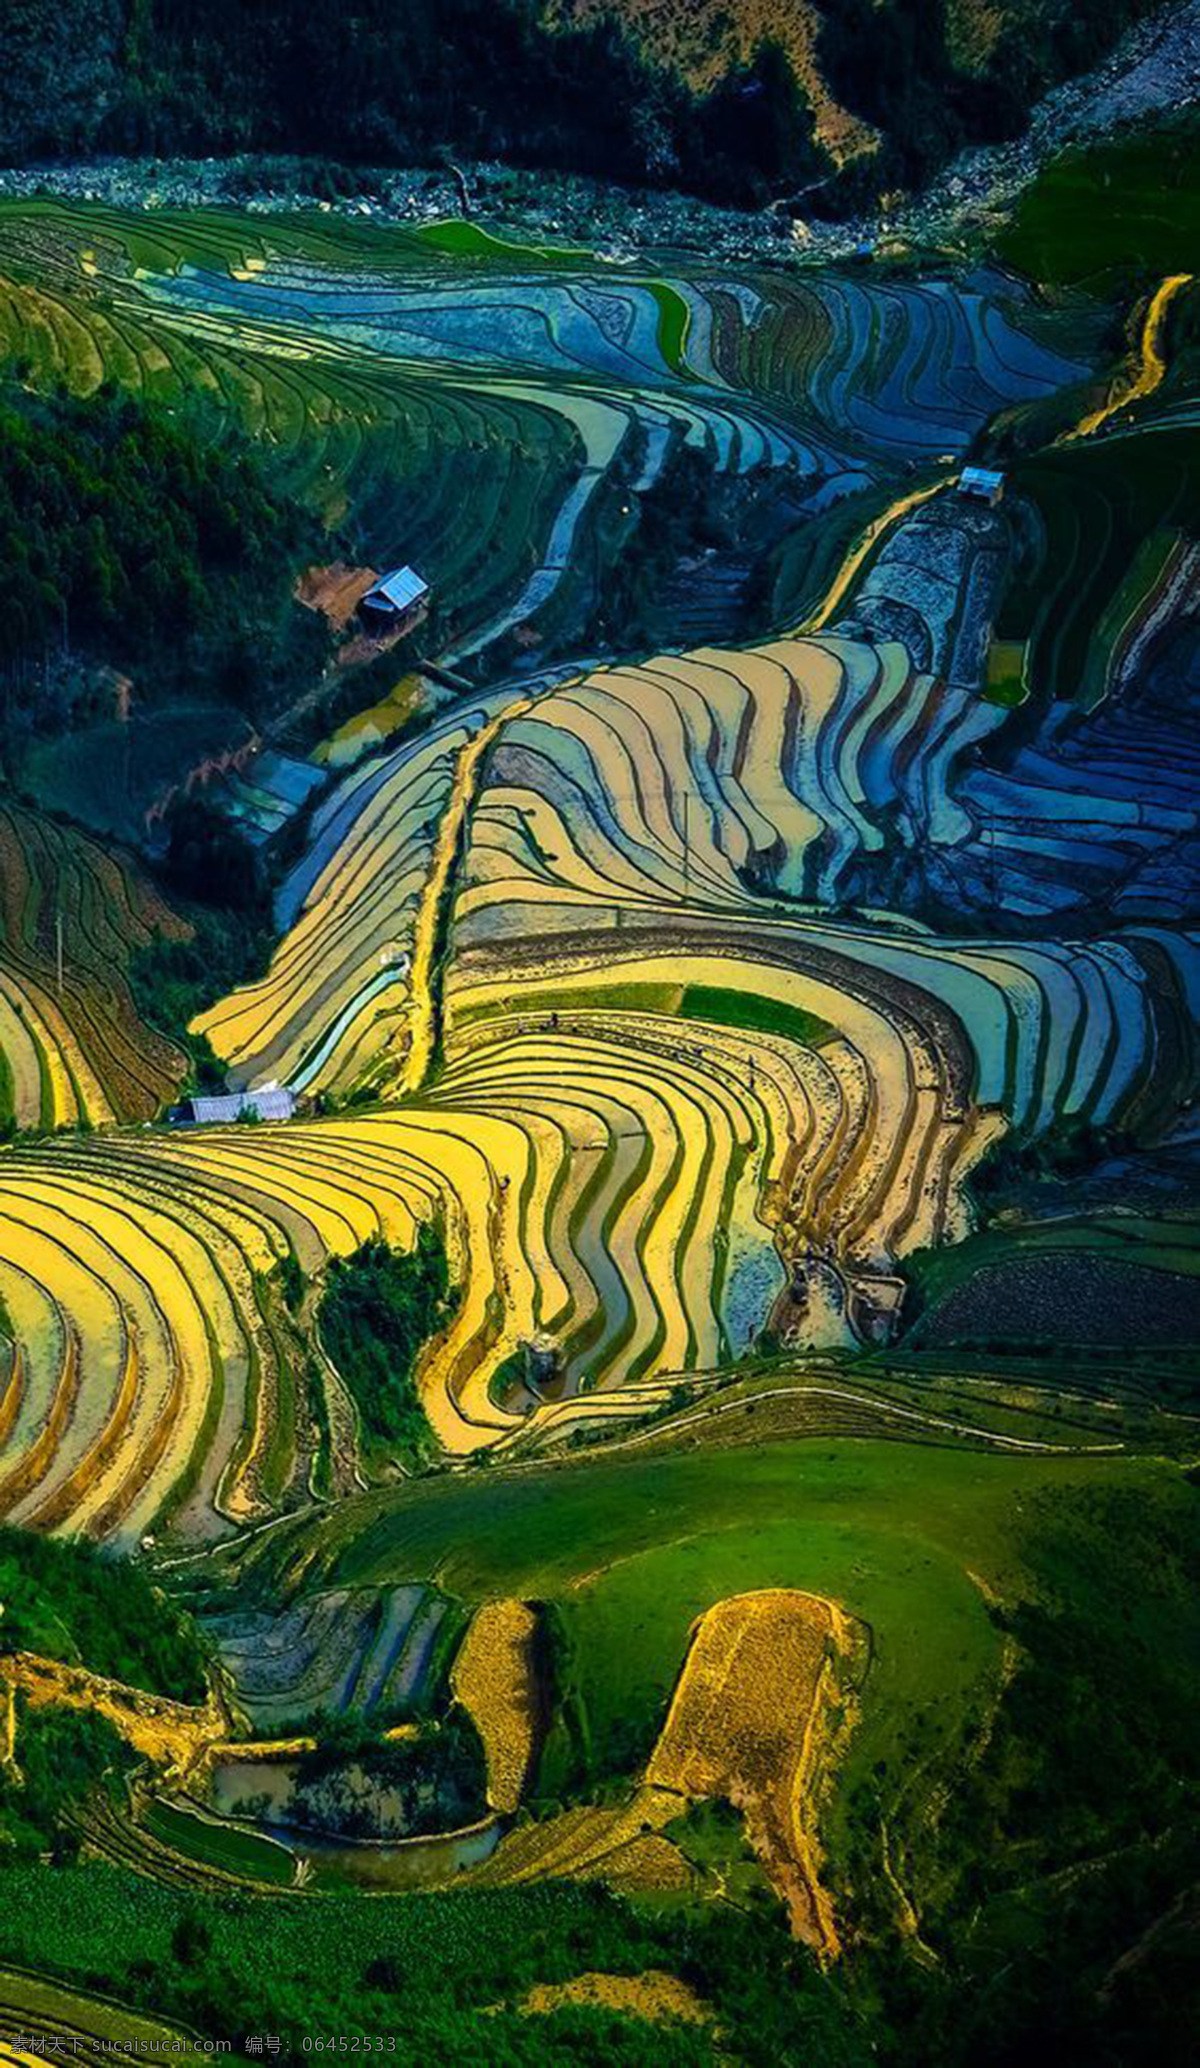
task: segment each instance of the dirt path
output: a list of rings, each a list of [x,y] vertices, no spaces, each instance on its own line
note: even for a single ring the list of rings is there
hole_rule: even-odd
[[[312,565],[305,569],[297,581],[294,593],[298,602],[324,616],[333,631],[343,631],[354,616],[362,597],[377,579],[377,571],[367,566],[353,566],[338,560],[324,565]]]
[[[1153,393],[1161,383],[1167,371],[1167,363],[1161,346],[1170,305],[1195,279],[1191,273],[1182,273],[1164,278],[1148,303],[1137,357],[1113,382],[1103,406],[1085,415],[1075,428],[1063,434],[1055,443],[1072,443],[1091,436],[1113,416]]]

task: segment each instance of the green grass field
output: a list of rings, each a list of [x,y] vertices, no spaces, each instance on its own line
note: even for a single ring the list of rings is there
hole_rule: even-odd
[[[843,1780],[844,1796],[882,1760],[892,1773],[897,1803],[912,1793],[906,1750],[919,1717],[930,1772],[959,1745],[967,1718],[990,1698],[1002,1651],[984,1591],[1017,1601],[1034,1587],[1022,1551],[1023,1516],[1031,1503],[1114,1481],[1154,1489],[1174,1473],[1149,1460],[993,1455],[919,1443],[820,1440],[727,1450],[699,1449],[581,1461],[547,1470],[489,1470],[348,1503],[338,1514],[272,1533],[248,1567],[252,1585],[281,1580],[302,1560],[305,1586],[428,1579],[470,1601],[508,1593],[556,1601],[573,1657],[574,1693],[597,1773],[633,1769],[653,1739],[681,1663],[691,1622],[709,1605],[733,1593],[765,1586],[794,1586],[832,1595],[870,1629],[872,1660]],[[557,1755],[543,1783],[552,1793],[570,1767]]]
[[[683,297],[666,283],[652,282],[649,289],[659,309],[658,343],[664,359],[675,373],[685,372],[684,349],[691,314]]]
[[[1200,124],[1194,117],[1084,151],[1069,151],[1054,161],[1024,194],[1011,227],[999,240],[999,255],[1011,265],[1046,286],[1083,285],[1102,291],[1118,286],[1122,274],[1147,280],[1200,266]]]

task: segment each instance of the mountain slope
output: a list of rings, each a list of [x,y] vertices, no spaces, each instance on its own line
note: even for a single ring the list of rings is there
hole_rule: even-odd
[[[678,0],[364,0],[334,25],[295,0],[174,0],[98,0],[13,0],[6,11],[5,70],[0,82],[0,163],[95,155],[284,151],[354,164],[417,164],[444,151],[682,188],[725,202],[756,203],[819,186],[825,207],[849,207],[886,187],[917,185],[964,144],[1016,136],[1034,100],[1060,79],[1095,64],[1130,23],[1154,12],[1154,0]]]

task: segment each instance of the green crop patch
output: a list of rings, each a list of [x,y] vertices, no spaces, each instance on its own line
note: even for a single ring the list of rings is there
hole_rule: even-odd
[[[451,218],[444,221],[422,226],[415,234],[420,243],[459,259],[495,260],[510,263],[514,260],[546,266],[571,266],[591,260],[592,254],[585,249],[528,243],[501,237],[473,221],[461,218]]]
[[[665,283],[653,282],[649,288],[659,310],[658,337],[659,348],[668,365],[677,373],[685,371],[684,349],[690,322],[690,310],[682,295]]]
[[[167,1802],[156,1801],[149,1807],[141,1821],[149,1835],[177,1853],[238,1878],[255,1880],[280,1888],[291,1886],[295,1878],[295,1859],[285,1847],[254,1832],[213,1817],[204,1817]]]
[[[1105,620],[1118,590],[1130,575],[1148,537],[1162,533],[1193,535],[1200,526],[1200,434],[1189,427],[1167,425],[1058,448],[1017,463],[1012,470],[1013,489],[1036,508],[1038,526],[1019,549],[996,628],[1001,641],[1029,641],[1023,673],[1038,694],[1088,702],[1087,684],[1103,676]]]
[[[684,990],[680,1007],[681,1018],[715,1022],[730,1027],[779,1036],[809,1047],[818,1047],[834,1037],[836,1030],[816,1015],[777,999],[718,986],[689,985]]]
[[[147,2056],[189,2061],[210,2058],[209,2050],[194,2041],[190,2034],[134,2013],[104,1998],[24,1973],[0,1971],[0,2018],[5,2032],[37,2034],[39,2050],[122,2055],[136,2052]]]
[[[1046,286],[1082,284],[1103,292],[1118,289],[1124,279],[1149,280],[1179,271],[1200,269],[1200,123],[1193,117],[1084,149],[1068,151],[1052,162],[1024,194],[1010,229],[999,239],[999,253],[1009,264]]]
[[[1094,1346],[1122,1347],[1131,1361],[1200,1343],[1196,1296],[1200,1257],[1195,1214],[1149,1215],[1117,1210],[1076,1216],[1064,1214],[1022,1226],[994,1227],[972,1235],[952,1250],[922,1252],[906,1265],[918,1307],[907,1339],[915,1347],[982,1346],[1012,1349],[1040,1345],[1072,1360]],[[1188,1386],[1188,1359],[1181,1355],[1177,1380]]]
[[[665,984],[612,983],[592,986],[522,992],[517,1001],[519,1012],[526,1015],[549,1014],[566,1023],[574,1013],[602,1014],[637,1012],[668,1015],[680,1011],[682,987]],[[511,1015],[512,1002],[488,999],[473,1004],[468,1001],[455,1009],[455,1022],[461,1026]]]

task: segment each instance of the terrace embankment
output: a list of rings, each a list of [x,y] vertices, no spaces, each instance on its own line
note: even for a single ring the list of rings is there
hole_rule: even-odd
[[[449,799],[441,821],[415,923],[410,983],[411,995],[410,1042],[401,1082],[403,1092],[416,1093],[423,1087],[440,1048],[441,996],[438,966],[454,896],[456,868],[464,847],[471,806],[487,752],[503,725],[529,708],[529,699],[520,698],[504,708],[463,745],[456,759]]]
[[[807,615],[798,630],[804,634],[822,630],[833,622],[835,613],[848,596],[861,569],[880,544],[911,511],[942,492],[945,484],[941,478],[934,483],[903,493],[870,523],[849,550],[821,599]]]

